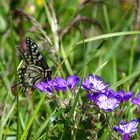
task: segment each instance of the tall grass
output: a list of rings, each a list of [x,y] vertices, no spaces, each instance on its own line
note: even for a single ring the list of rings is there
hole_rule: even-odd
[[[140,31],[132,30],[133,21],[134,7],[130,4],[127,9],[123,8],[123,3],[117,1],[109,2],[92,2],[86,3],[79,1],[55,1],[51,2],[45,1],[24,1],[17,3],[13,6],[13,1],[9,6],[7,1],[2,2],[0,5],[8,9],[4,10],[0,16],[0,18],[7,28],[1,27],[2,36],[0,38],[0,115],[0,140],[26,140],[24,139],[33,140],[67,140],[71,139],[75,140],[96,139],[104,140],[115,139],[121,139],[121,136],[116,133],[111,129],[113,125],[117,125],[122,119],[129,120],[138,117],[134,112],[137,107],[127,102],[124,106],[125,114],[121,114],[121,107],[116,111],[109,113],[105,113],[97,108],[87,99],[86,94],[82,89],[80,85],[84,79],[89,73],[100,75],[105,81],[110,83],[113,90],[117,91],[123,88],[126,92],[130,90],[135,91],[135,96],[138,94],[140,85],[138,79],[139,79],[140,71],[139,51],[137,39],[140,33]],[[20,87],[12,86],[18,82],[17,68],[21,60],[15,47],[21,47],[27,36],[29,36],[35,40],[39,45],[41,53],[46,60],[48,64],[53,70],[53,78],[60,76],[65,79],[70,75],[76,75],[80,77],[80,83],[77,90],[77,94],[67,91],[67,93],[59,92],[54,93],[51,97],[46,93],[40,93],[37,89],[30,95],[21,91]],[[133,139],[138,139],[140,138],[139,134],[136,134]],[[118,120],[114,119],[117,113],[120,113]]]

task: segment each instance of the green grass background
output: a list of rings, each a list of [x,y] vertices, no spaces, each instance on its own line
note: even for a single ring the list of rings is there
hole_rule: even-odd
[[[102,116],[106,121],[108,117],[112,125],[119,122],[124,117],[126,121],[138,116],[134,112],[135,107],[131,104],[126,104],[125,107],[127,110],[124,115],[119,115],[120,119],[115,122],[115,115],[112,113],[106,115],[102,113],[99,113],[99,110],[94,110],[88,106],[89,103],[85,96],[87,94],[79,88],[79,92],[75,95],[70,95],[73,93],[54,93],[60,98],[65,101],[72,98],[73,99],[71,103],[68,107],[63,106],[62,103],[57,103],[58,98],[56,97],[50,98],[36,90],[33,94],[29,96],[19,90],[11,92],[11,87],[18,82],[17,68],[21,60],[18,54],[16,47],[21,47],[24,43],[26,37],[29,36],[39,45],[41,53],[44,57],[51,68],[53,68],[53,78],[59,76],[65,78],[70,75],[78,75],[82,81],[89,73],[100,75],[105,82],[109,82],[114,90],[124,89],[126,92],[130,90],[134,91],[135,95],[139,92],[140,82],[139,83],[140,65],[140,46],[139,37],[140,31],[135,27],[136,25],[134,2],[128,0],[126,1],[111,1],[107,0],[103,1],[92,1],[85,3],[81,3],[84,1],[76,0],[49,1],[37,0],[19,0],[0,1],[0,8],[2,9],[0,13],[0,75],[0,140],[21,140],[25,139],[34,140],[44,140],[48,139],[59,140],[67,140],[71,139],[75,140],[98,139],[102,140],[109,139],[107,140],[121,139],[120,135],[115,133],[101,121]],[[89,108],[87,113],[83,105]],[[140,136],[137,134],[134,138],[138,139]],[[16,96],[12,94],[16,92]]]

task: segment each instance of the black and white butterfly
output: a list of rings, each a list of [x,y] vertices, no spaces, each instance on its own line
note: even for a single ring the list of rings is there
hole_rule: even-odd
[[[25,88],[30,87],[32,88],[38,83],[45,80],[50,80],[51,78],[52,71],[51,70],[47,64],[44,60],[38,49],[38,47],[37,45],[31,38],[27,37],[26,40],[26,46],[27,46],[26,50],[21,50],[23,49],[19,48],[19,51],[22,57],[24,63],[22,67],[18,68],[19,80],[19,84]]]

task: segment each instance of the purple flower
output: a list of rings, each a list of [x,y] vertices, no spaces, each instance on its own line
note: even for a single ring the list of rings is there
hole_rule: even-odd
[[[54,86],[55,90],[59,90],[66,91],[67,87],[71,90],[75,88],[77,85],[80,79],[78,78],[80,77],[74,76],[70,76],[66,79],[68,80],[64,80],[63,78],[58,77],[53,80],[53,88]]]
[[[120,102],[120,101],[116,96],[115,92],[114,91],[109,89],[109,90],[105,92],[107,93],[101,93],[99,92],[95,94],[90,94],[92,93],[87,94],[87,97],[95,103],[98,107],[106,112],[109,112],[115,109],[119,106]]]
[[[54,86],[55,90],[59,91],[58,90],[66,91],[67,85],[66,84],[66,80],[62,79],[64,78],[56,77],[53,81],[53,88]]]
[[[34,86],[42,92],[46,92],[50,94],[52,94],[53,90],[52,85],[53,87],[53,83],[52,80],[48,80],[50,81],[43,81],[35,85],[37,86]]]
[[[95,102],[97,97],[98,97],[99,93],[96,93],[94,94],[89,93],[86,95],[88,99],[93,100],[91,101]]]
[[[104,93],[109,97],[116,97],[117,99],[116,94],[116,92],[109,88],[108,88],[106,92]]]
[[[43,92],[47,92],[52,93],[54,89],[57,91],[61,90],[65,92],[67,89],[68,88],[71,90],[75,89],[80,79],[78,78],[80,77],[74,76],[70,76],[66,79],[68,80],[64,80],[63,78],[59,77],[57,77],[53,80],[40,82],[40,83],[36,85],[36,88],[42,91]]]
[[[119,106],[120,102],[117,98],[113,97],[110,97],[105,94],[100,94],[96,99],[96,103],[99,107],[101,109],[105,111],[105,112],[109,112],[115,109]]]
[[[121,121],[119,127],[117,126],[113,126],[113,129],[117,132],[118,132],[123,135],[123,140],[128,140],[129,139],[129,135],[132,134],[133,134],[137,131],[138,121],[135,119],[133,119],[133,120],[129,122]]]
[[[119,97],[117,98],[121,100],[119,101],[125,102],[129,100],[133,95],[133,92],[130,91],[130,92],[125,93],[124,90],[120,90],[117,94],[116,96]]]
[[[73,76],[69,76],[67,79],[66,84],[67,82],[67,86],[70,90],[75,88],[77,85],[80,79],[78,79],[80,78],[74,75]]]
[[[137,105],[140,106],[140,95],[139,93],[137,98],[133,98],[131,101],[132,103]]]
[[[102,78],[96,75],[88,74],[90,75],[86,78],[85,78],[83,83],[82,84],[83,88],[89,92],[96,93],[96,92],[100,92],[105,93],[109,86],[109,83],[104,83],[102,79],[100,79]]]

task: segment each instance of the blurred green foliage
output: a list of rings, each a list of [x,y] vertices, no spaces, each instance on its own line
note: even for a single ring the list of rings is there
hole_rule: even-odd
[[[89,138],[97,140],[97,131],[103,134],[102,126],[96,117],[99,113],[92,111],[88,111],[90,118],[86,118],[85,119],[78,106],[75,117],[71,125],[67,125],[67,113],[71,110],[71,106],[68,110],[61,107],[56,106],[53,99],[48,98],[42,102],[41,108],[39,108],[38,103],[42,97],[41,93],[37,91],[31,96],[18,92],[19,99],[18,100],[20,110],[17,110],[17,105],[16,103],[17,97],[12,94],[16,92],[13,88],[11,93],[11,87],[18,82],[18,78],[16,70],[21,60],[15,47],[25,48],[25,43],[24,42],[26,37],[29,36],[35,40],[39,44],[40,50],[50,67],[54,67],[53,74],[54,77],[59,76],[65,78],[69,75],[75,74],[81,78],[86,76],[90,73],[97,74],[103,77],[104,81],[109,82],[113,84],[139,69],[140,65],[140,51],[139,47],[140,43],[137,35],[122,36],[111,38],[107,38],[80,44],[81,45],[76,45],[76,43],[85,39],[101,35],[110,33],[134,30],[133,25],[134,27],[134,3],[130,0],[124,1],[120,0],[116,1],[102,0],[82,0],[65,0],[57,1],[45,0],[47,1],[39,0],[6,0],[0,2],[0,50],[0,115],[1,119],[0,130],[0,140],[14,140],[20,138],[33,115],[34,110],[38,107],[39,110],[34,119],[32,125],[28,131],[28,135],[25,139],[35,139],[39,140],[52,139],[71,139],[84,140]],[[115,89],[116,90],[122,88],[126,91],[130,89],[130,88],[137,93],[139,90],[140,83],[133,77],[132,79],[124,83]],[[80,98],[82,103],[78,103],[84,105],[84,99],[87,103],[87,100],[84,93],[82,93]],[[60,93],[60,97],[64,100],[67,96]],[[20,123],[19,130],[17,128],[18,118]],[[108,139],[111,139],[112,135],[108,135]],[[130,116],[134,116],[131,112]],[[109,132],[107,128],[105,132]],[[90,122],[95,121],[95,124]]]

